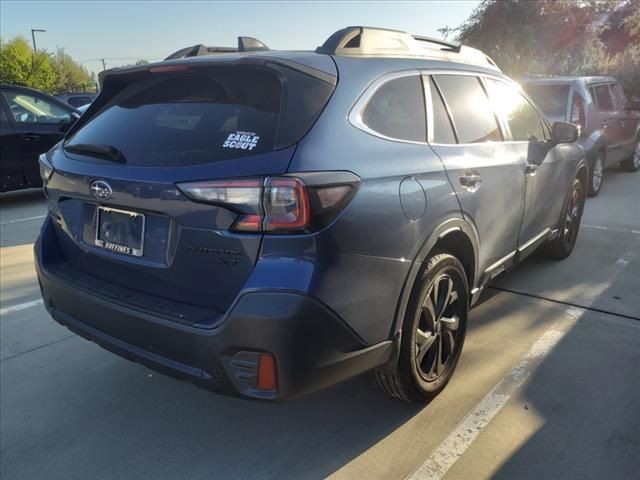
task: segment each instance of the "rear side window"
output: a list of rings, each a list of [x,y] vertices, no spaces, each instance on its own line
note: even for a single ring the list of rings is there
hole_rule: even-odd
[[[479,143],[491,141],[501,141],[502,137],[498,124],[488,99],[477,77],[460,75],[435,75],[435,79],[451,112],[458,137],[459,143]]]
[[[610,87],[614,105],[617,110],[624,110],[627,102],[626,96],[622,88],[619,84],[611,84]]]
[[[432,121],[433,125],[433,142],[441,144],[455,144],[456,140],[449,116],[444,104],[441,96],[432,78],[428,80],[431,91],[431,96],[433,112],[433,117]]]
[[[414,75],[391,80],[385,83],[375,92],[367,104],[362,115],[362,121],[369,128],[385,136],[395,139],[422,142],[426,142],[426,117],[424,96],[421,79],[418,75]]]
[[[320,80],[288,68],[278,66],[278,71],[270,68],[251,66],[206,68],[183,74],[158,74],[146,73],[117,92],[99,112],[71,136],[67,144],[93,144],[113,146],[123,153],[129,166],[180,166],[213,162],[264,153],[287,147],[299,141],[315,121],[333,91],[333,86]]]
[[[502,82],[497,81],[489,78],[486,81],[492,103],[496,111],[507,123],[511,132],[512,140],[517,141],[539,141],[544,140],[545,136],[542,129],[542,125],[537,112],[531,104],[518,90],[515,86]]]
[[[529,85],[524,88],[546,115],[564,118],[566,114],[570,85]]]
[[[599,85],[591,88],[591,93],[599,110],[604,111],[609,111],[613,110],[613,105],[609,87],[608,85]]]

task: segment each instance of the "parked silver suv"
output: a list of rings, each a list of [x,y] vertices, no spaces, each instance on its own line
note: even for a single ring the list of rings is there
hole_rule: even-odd
[[[551,121],[565,121],[580,125],[581,135],[578,143],[584,148],[589,162],[589,196],[596,196],[602,188],[604,169],[619,163],[626,171],[637,171],[640,166],[640,103],[629,101],[617,81],[612,77],[528,77],[523,82],[524,88],[542,109]]]

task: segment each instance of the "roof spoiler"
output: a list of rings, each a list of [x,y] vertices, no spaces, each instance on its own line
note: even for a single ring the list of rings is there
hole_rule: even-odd
[[[265,44],[255,38],[240,36],[238,39],[238,47],[224,47],[206,46],[202,44],[192,46],[181,49],[168,56],[163,60],[171,60],[223,53],[245,52],[264,51],[270,50]]]

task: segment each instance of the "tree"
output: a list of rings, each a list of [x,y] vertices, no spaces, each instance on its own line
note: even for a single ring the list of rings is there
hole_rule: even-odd
[[[87,88],[91,82],[90,76],[86,69],[74,61],[72,57],[65,52],[64,48],[58,48],[56,52],[52,57],[52,65],[56,75],[55,90],[59,92],[76,91],[81,89],[83,90]]]
[[[639,93],[640,87],[640,11],[635,0],[624,2],[617,0],[583,0],[577,1],[519,0],[510,1],[484,0],[458,30],[458,40],[465,44],[478,48],[493,58],[503,71],[512,76],[519,77],[526,73],[535,74],[610,74],[625,78],[630,75],[632,80],[626,81],[624,85]],[[622,47],[618,53],[611,52],[612,38]]]
[[[49,55],[45,52],[39,52],[34,55],[29,43],[24,37],[18,36],[5,43],[0,43],[0,83],[4,83],[27,86],[50,92],[54,90],[56,79],[56,75],[52,67]]]
[[[136,60],[135,65],[137,66],[149,64],[149,63],[146,59],[140,58]]]

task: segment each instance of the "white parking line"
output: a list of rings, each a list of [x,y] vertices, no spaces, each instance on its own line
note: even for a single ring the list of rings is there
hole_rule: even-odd
[[[0,309],[0,317],[9,314],[13,313],[30,308],[36,306],[41,305],[43,302],[42,298],[35,300],[16,305]]]
[[[46,215],[39,215],[41,216],[36,216],[17,219],[7,221],[3,222],[0,222],[0,226],[3,226],[15,223],[27,221],[43,219],[46,218]]]
[[[539,338],[520,362],[496,385],[492,389],[464,418],[439,446],[415,472],[408,477],[411,480],[441,480],[449,470],[465,452],[484,428],[489,424],[507,402],[576,322],[583,312],[580,308],[569,307],[565,316]]]
[[[600,226],[598,225],[582,224],[581,226],[585,228],[587,228],[606,231],[610,231],[622,233],[630,233],[638,235],[640,235],[640,230],[636,230],[630,229],[632,230],[613,227]]]

